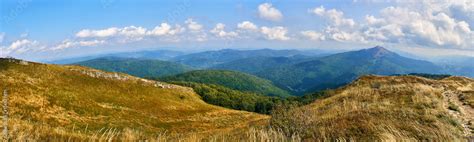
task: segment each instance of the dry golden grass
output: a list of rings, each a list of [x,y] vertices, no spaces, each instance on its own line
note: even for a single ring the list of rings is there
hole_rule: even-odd
[[[453,77],[439,81],[411,76],[392,77],[370,76],[365,76],[344,87],[333,91],[332,95],[324,99],[317,100],[313,103],[307,106],[301,107],[299,111],[293,110],[294,114],[289,114],[295,118],[306,118],[295,122],[307,121],[305,126],[312,126],[305,128],[305,134],[301,135],[304,139],[315,140],[361,140],[365,141],[382,140],[386,141],[395,140],[440,140],[444,141],[461,140],[473,134],[464,126],[473,121],[474,117],[465,114],[457,114],[448,109],[448,103],[452,102],[457,105],[463,105],[453,102],[456,100],[448,100],[446,95],[455,96],[456,92],[463,92],[459,89],[472,90],[474,88],[467,88],[474,81],[465,78]]]
[[[253,125],[265,124],[268,116],[248,112],[231,110],[207,104],[201,100],[199,96],[189,88],[165,84],[164,88],[157,86],[153,82],[122,74],[109,73],[77,66],[62,66],[33,63],[21,64],[16,60],[0,59],[0,89],[8,88],[10,119],[8,123],[10,136],[16,139],[30,138],[34,139],[65,138],[83,138],[105,133],[109,135],[116,135],[128,133],[137,133],[136,137],[143,137],[152,138],[161,136],[166,132],[168,138],[183,135],[193,135],[202,137],[219,132],[223,133],[246,128]],[[109,132],[103,132],[106,127]]]

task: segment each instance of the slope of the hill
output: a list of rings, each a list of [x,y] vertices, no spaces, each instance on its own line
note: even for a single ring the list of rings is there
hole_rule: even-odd
[[[81,62],[75,63],[74,64],[93,68],[107,71],[124,73],[140,77],[157,77],[173,75],[183,73],[192,70],[192,68],[188,66],[177,63],[166,61],[157,60],[151,59],[140,59],[130,58],[108,57],[94,59]]]
[[[277,96],[284,97],[289,96],[289,93],[273,85],[273,83],[267,80],[248,74],[235,71],[219,70],[195,70],[197,71],[192,71],[181,74],[176,75],[162,78],[160,80],[171,82],[171,81],[184,82],[193,82],[207,84],[214,84],[219,85],[240,91],[244,91],[257,93],[270,96]]]
[[[336,54],[320,58],[287,66],[272,68],[257,73],[257,76],[271,80],[278,86],[291,91],[297,94],[301,94],[305,92],[336,87],[348,83],[361,75],[372,74],[385,75],[415,73],[438,73],[441,69],[441,68],[429,62],[407,58],[403,57],[384,48],[379,46],[373,48]]]
[[[449,77],[439,80],[433,80],[425,78],[412,76],[392,76],[388,77],[376,76],[364,76],[350,84],[334,91],[332,95],[324,99],[317,100],[309,105],[299,108],[304,116],[293,114],[293,118],[306,118],[298,121],[301,126],[310,126],[305,128],[304,138],[313,139],[319,139],[360,140],[364,141],[371,140],[429,140],[452,141],[458,139],[465,139],[473,136],[474,126],[474,111],[473,106],[468,104],[469,101],[473,101],[474,80],[462,77]]]
[[[169,135],[193,133],[204,134],[229,131],[234,129],[247,127],[252,123],[266,119],[268,117],[252,113],[232,110],[207,104],[190,88],[142,79],[124,74],[106,72],[79,66],[63,66],[43,64],[0,58],[0,88],[6,88],[9,96],[8,102],[9,118],[8,126],[11,137],[33,137],[39,139],[44,139],[58,137],[84,137],[94,135],[101,135],[105,130],[109,130],[107,134],[113,134],[117,131],[136,132],[137,136],[153,137],[164,132]]]

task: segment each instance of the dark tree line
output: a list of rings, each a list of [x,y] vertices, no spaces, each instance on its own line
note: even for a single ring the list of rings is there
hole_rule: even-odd
[[[200,95],[205,102],[215,105],[238,110],[242,110],[264,114],[270,114],[272,110],[278,105],[292,104],[297,105],[301,105],[308,104],[312,102],[316,99],[327,94],[324,92],[319,92],[298,97],[288,97],[284,98],[280,97],[268,96],[261,94],[236,90],[221,86],[212,84],[205,84],[190,82],[170,82],[172,83],[193,88],[196,93]]]

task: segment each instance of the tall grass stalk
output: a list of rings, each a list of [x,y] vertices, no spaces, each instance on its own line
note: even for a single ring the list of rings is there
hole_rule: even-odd
[[[8,131],[8,121],[9,115],[8,108],[9,110],[8,105],[8,101],[9,103],[8,98],[9,100],[8,95],[7,89],[4,89],[3,94],[3,141],[7,141],[9,140]]]

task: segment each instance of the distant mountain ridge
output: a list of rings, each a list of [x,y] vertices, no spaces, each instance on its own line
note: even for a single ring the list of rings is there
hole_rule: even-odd
[[[278,86],[297,93],[302,93],[310,91],[319,90],[340,86],[349,82],[361,75],[369,74],[388,75],[395,74],[418,73],[441,73],[441,68],[427,61],[416,60],[404,57],[401,56],[382,47],[378,46],[377,47],[355,51],[340,53],[324,57],[318,59],[280,67],[272,68],[256,73],[259,76],[271,80]]]
[[[127,52],[114,53],[97,55],[91,56],[78,57],[72,58],[60,59],[51,61],[47,61],[47,63],[60,64],[69,64],[100,58],[109,57],[130,58],[151,59],[164,60],[168,60],[177,56],[180,56],[185,54],[185,53],[177,51],[167,50],[147,50],[147,51]]]
[[[173,75],[193,70],[191,67],[177,63],[166,61],[150,59],[123,58],[117,57],[103,57],[99,58],[85,61],[76,63],[73,64],[78,65],[85,66],[106,71],[126,73],[132,75],[140,77],[159,77]]]
[[[256,57],[246,58],[228,62],[214,66],[210,67],[210,69],[217,69],[230,70],[239,71],[252,74],[257,74],[255,73],[261,72],[265,70],[283,66],[285,66],[301,62],[315,59],[320,57],[311,57],[300,55],[302,56],[294,55],[296,56],[288,57]]]
[[[211,67],[216,65],[233,61],[246,58],[259,57],[289,57],[299,55],[313,56],[321,54],[319,53],[311,52],[307,52],[296,50],[277,50],[269,49],[247,50],[242,50],[224,49],[222,50],[212,51],[208,51],[191,54],[175,57],[173,61],[188,65],[199,68],[206,68]]]

